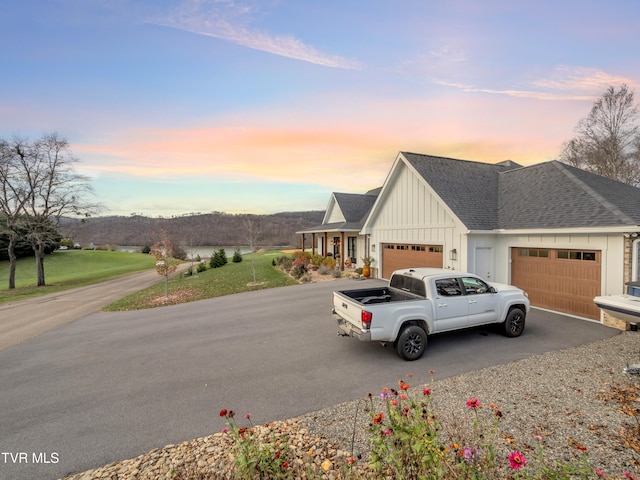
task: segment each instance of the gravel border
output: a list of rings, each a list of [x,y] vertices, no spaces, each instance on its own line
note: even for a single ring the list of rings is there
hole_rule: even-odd
[[[504,440],[497,447],[497,458],[505,458],[510,450],[521,450],[527,457],[536,443],[535,436],[542,436],[546,460],[570,461],[582,452],[576,446],[585,447],[591,465],[613,476],[621,476],[624,470],[640,477],[640,404],[640,376],[626,374],[623,370],[626,364],[640,362],[640,333],[622,332],[612,338],[565,350],[545,353],[517,361],[435,381],[431,385],[434,405],[443,424],[464,417],[466,398],[477,397],[483,405],[496,404],[503,414],[499,426],[500,437]],[[271,429],[287,429],[293,461],[300,468],[309,468],[329,479],[340,478],[346,457],[352,454],[363,458],[358,462],[365,468],[368,448],[366,434],[370,417],[365,411],[367,401],[353,401],[307,414],[297,418],[271,424]],[[64,480],[119,479],[172,479],[179,471],[188,479],[221,479],[232,478],[229,434],[218,434],[154,450],[144,455],[93,470],[69,476]],[[635,419],[621,410],[620,397],[615,394],[623,390],[635,392]]]

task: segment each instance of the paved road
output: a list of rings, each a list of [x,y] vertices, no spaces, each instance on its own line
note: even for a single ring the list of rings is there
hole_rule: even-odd
[[[45,295],[29,300],[0,304],[0,351],[4,349],[23,342],[40,334],[76,320],[84,316],[97,311],[102,307],[119,299],[131,292],[145,288],[162,280],[155,270],[151,270],[97,284]]]
[[[301,285],[244,293],[176,306],[136,312],[95,312],[0,352],[0,479],[52,479],[144,453],[151,449],[217,432],[224,426],[217,414],[221,408],[235,409],[240,415],[250,412],[258,423],[292,417],[365,396],[412,372],[415,384],[430,382],[432,368],[439,379],[486,366],[504,363],[547,351],[579,345],[615,335],[617,331],[598,324],[536,310],[530,314],[525,335],[510,340],[490,329],[478,329],[432,337],[425,357],[415,362],[403,362],[390,348],[339,337],[329,311],[331,290],[363,286],[348,279],[331,282]],[[32,464],[34,453],[38,459],[56,459],[56,463]],[[29,463],[11,462],[22,451]]]

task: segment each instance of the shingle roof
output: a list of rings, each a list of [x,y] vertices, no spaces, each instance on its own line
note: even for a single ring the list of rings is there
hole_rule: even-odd
[[[364,222],[377,197],[375,194],[366,194],[362,195],[358,194],[338,193],[333,193],[334,197],[347,222]]]
[[[496,228],[498,224],[498,202],[499,174],[521,166],[516,163],[509,161],[498,164],[491,164],[411,153],[401,151],[402,155],[425,180],[463,223],[467,228],[477,230],[491,230]]]
[[[401,152],[404,157],[433,189],[469,230],[566,228],[583,227],[633,226],[640,225],[640,189],[555,161],[524,167],[510,161],[491,164]]]
[[[329,231],[360,231],[381,189],[377,188],[364,194],[354,194],[334,192],[332,195],[345,218],[345,222],[335,222],[318,225],[295,233],[305,233]]]
[[[536,228],[551,228],[629,226],[640,225],[640,189],[555,161],[551,161],[500,174],[499,215],[498,228],[509,229]]]

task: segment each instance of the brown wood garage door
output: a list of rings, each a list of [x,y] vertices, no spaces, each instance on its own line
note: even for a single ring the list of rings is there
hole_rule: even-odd
[[[442,246],[436,245],[412,244],[406,244],[384,243],[382,246],[382,277],[388,279],[394,270],[415,267],[430,267],[443,268],[443,250]]]
[[[600,319],[600,311],[593,302],[593,298],[601,294],[601,252],[594,250],[571,250],[512,248],[512,283],[527,292],[532,305],[540,307],[594,319]]]

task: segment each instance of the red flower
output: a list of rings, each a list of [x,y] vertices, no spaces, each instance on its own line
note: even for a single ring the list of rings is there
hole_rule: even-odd
[[[283,462],[281,466],[283,469],[287,469],[289,467],[289,463],[286,461],[284,462]]]
[[[477,409],[482,407],[478,399],[474,397],[467,400],[466,405],[471,409]]]
[[[429,388],[425,388],[422,390],[422,394],[425,396],[429,396],[431,393],[431,389]]]
[[[377,413],[373,418],[373,424],[377,424],[378,425],[383,423],[384,418],[384,414],[382,413]]]
[[[511,452],[508,456],[508,459],[510,463],[510,467],[515,470],[517,470],[525,466],[526,464],[526,460],[522,453],[521,453],[517,451],[513,451],[515,452]]]
[[[226,409],[222,409],[219,414],[220,417],[225,417],[227,415],[228,411]]]
[[[281,453],[279,450],[277,453],[276,451],[275,457],[276,459],[280,458],[281,454]]]
[[[409,384],[405,383],[402,383],[400,386],[401,390],[405,391],[409,389],[410,388]]]

